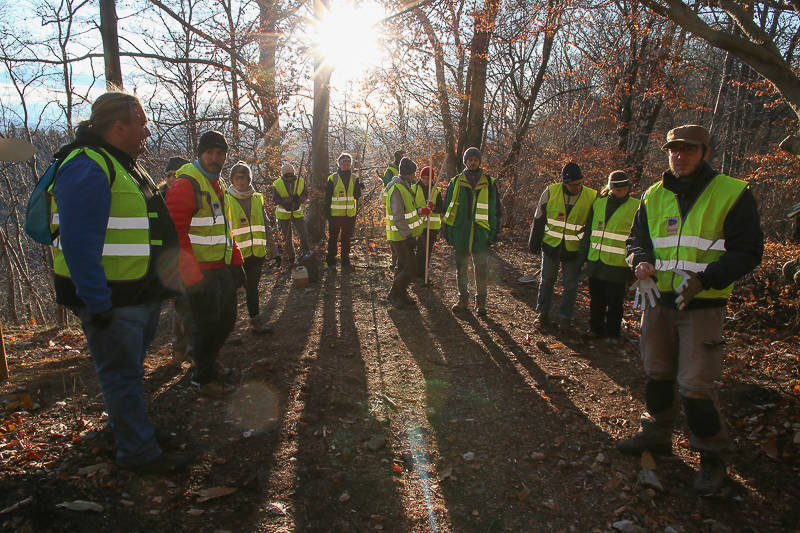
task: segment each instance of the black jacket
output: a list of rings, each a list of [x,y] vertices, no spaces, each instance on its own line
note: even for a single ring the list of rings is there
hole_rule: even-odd
[[[764,246],[764,236],[760,224],[760,217],[755,199],[748,187],[742,194],[727,215],[723,225],[726,251],[717,261],[708,265],[705,271],[698,273],[698,277],[705,288],[722,289],[744,276],[761,263]],[[662,180],[664,187],[676,195],[679,206],[681,217],[685,218],[691,208],[704,189],[718,173],[707,164],[705,162],[693,177],[678,179],[669,170],[663,173]],[[655,264],[655,259],[644,202],[643,201],[634,218],[631,233],[626,243],[628,256],[627,261],[634,270],[641,261]],[[727,299],[694,299],[687,308],[721,307],[726,305]],[[662,294],[659,304],[669,307],[674,307],[675,294],[671,292]]]

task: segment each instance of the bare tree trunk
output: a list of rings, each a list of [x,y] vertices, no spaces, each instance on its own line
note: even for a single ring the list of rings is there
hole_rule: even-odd
[[[276,58],[278,42],[277,30],[278,10],[274,0],[259,0],[260,15],[259,66],[257,77],[263,92],[260,99],[264,133],[263,139],[266,152],[264,156],[268,175],[278,175],[280,159],[280,130],[276,81]]]
[[[122,89],[123,85],[120,61],[119,39],[118,38],[117,25],[118,21],[116,11],[115,0],[100,0],[100,26],[103,44],[105,64],[105,69],[106,85],[108,90],[112,90],[116,88]]]
[[[317,241],[323,238],[327,216],[324,212],[324,191],[328,173],[329,148],[328,142],[330,96],[329,87],[331,73],[330,68],[325,65],[320,51],[316,49],[314,65],[314,100],[312,134],[311,165],[312,190],[308,221],[309,234],[312,240]],[[322,18],[327,7],[327,2],[323,0],[314,0],[314,15],[318,20]]]

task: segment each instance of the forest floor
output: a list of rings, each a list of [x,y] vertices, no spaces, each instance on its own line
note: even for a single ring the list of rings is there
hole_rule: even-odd
[[[537,286],[517,284],[517,278],[536,270],[538,262],[520,242],[498,244],[492,257],[488,319],[451,313],[455,283],[451,249],[439,245],[432,269],[432,288],[413,287],[417,308],[395,311],[383,302],[392,278],[384,242],[359,241],[354,249],[355,272],[328,274],[308,289],[295,289],[286,271],[264,273],[261,300],[276,333],[257,337],[247,331],[243,302],[234,338],[222,350],[221,361],[241,373],[241,390],[229,401],[202,400],[189,386],[190,365],[173,362],[168,328],[172,305],[166,305],[159,334],[146,361],[145,387],[152,419],[195,456],[187,472],[169,477],[133,475],[114,466],[112,446],[103,430],[103,403],[80,329],[44,330],[34,327],[5,330],[11,377],[0,389],[0,530],[21,532],[110,531],[518,532],[525,531],[800,531],[800,360],[798,288],[783,285],[778,267],[797,247],[770,245],[761,268],[738,285],[731,302],[725,338],[727,355],[719,396],[737,448],[730,466],[731,486],[715,497],[698,497],[691,491],[699,457],[688,449],[685,424],[675,434],[673,456],[633,458],[618,454],[613,443],[636,432],[643,405],[644,377],[638,353],[638,312],[626,310],[627,340],[616,344],[581,341],[588,313],[587,287],[582,283],[574,332],[538,331],[532,326]],[[658,491],[637,481],[644,466],[653,469],[663,488]],[[94,510],[73,510],[76,501],[91,502]]]

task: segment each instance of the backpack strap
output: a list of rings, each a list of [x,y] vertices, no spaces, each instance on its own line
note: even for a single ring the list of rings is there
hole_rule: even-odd
[[[209,193],[202,191],[199,182],[193,177],[185,174],[177,177],[186,178],[191,184],[193,188],[194,192],[195,200],[195,208],[192,214],[193,217],[200,209],[202,205],[202,199],[205,195],[210,205],[211,201],[211,197]]]

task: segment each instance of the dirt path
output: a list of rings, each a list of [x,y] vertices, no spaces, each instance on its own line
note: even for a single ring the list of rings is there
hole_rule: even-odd
[[[14,331],[8,345],[13,378],[0,389],[0,397],[10,401],[22,389],[39,405],[4,415],[0,427],[0,509],[19,506],[0,515],[1,529],[20,531],[395,531],[400,532],[609,531],[614,523],[631,531],[798,531],[800,483],[800,415],[796,399],[752,361],[754,352],[769,351],[797,361],[797,339],[776,340],[777,331],[764,343],[758,331],[730,331],[731,355],[720,394],[738,447],[731,469],[735,485],[720,498],[697,498],[690,492],[697,461],[680,432],[675,439],[675,456],[657,459],[656,472],[665,490],[646,489],[637,482],[641,461],[620,455],[612,446],[617,438],[634,433],[643,403],[643,376],[637,354],[635,314],[627,312],[632,339],[620,345],[582,343],[579,333],[537,332],[531,327],[537,288],[514,281],[535,264],[517,245],[500,245],[491,265],[490,319],[453,316],[453,269],[448,249],[434,262],[433,288],[414,288],[418,309],[397,311],[382,303],[392,277],[381,247],[360,243],[355,273],[328,275],[315,287],[297,291],[286,273],[265,275],[263,298],[276,334],[256,337],[246,333],[223,349],[222,362],[242,371],[243,390],[231,401],[204,401],[188,388],[188,367],[173,364],[165,331],[153,348],[146,379],[153,419],[198,455],[189,472],[172,478],[136,477],[113,467],[109,441],[90,430],[102,427],[102,403],[80,333]],[[86,499],[104,507],[101,512],[80,512],[55,507],[60,502]],[[584,289],[579,297],[579,324],[585,319],[587,302]]]

